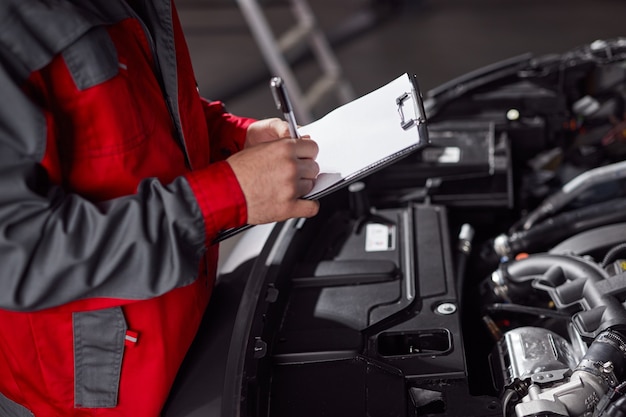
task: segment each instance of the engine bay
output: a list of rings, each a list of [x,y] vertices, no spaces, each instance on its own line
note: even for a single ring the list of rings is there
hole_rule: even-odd
[[[240,252],[240,265],[219,277],[204,327],[186,362],[165,415],[280,416],[622,416],[626,411],[626,111],[626,39],[599,40],[564,53],[545,56],[522,55],[475,71],[428,92],[425,97],[430,146],[322,200],[320,215],[308,220],[295,219],[273,226],[258,254],[248,259]],[[212,410],[218,414],[180,414],[183,409]]]

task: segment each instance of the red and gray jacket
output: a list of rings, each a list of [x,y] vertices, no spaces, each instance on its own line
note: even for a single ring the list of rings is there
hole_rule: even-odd
[[[220,230],[245,224],[247,214],[244,196],[230,166],[223,159],[243,146],[246,130],[252,120],[228,115],[220,103],[201,100],[197,91],[191,64],[178,17],[170,0],[139,1],[114,0],[2,0],[0,6],[0,414],[4,417],[158,416],[180,364],[194,336],[207,304],[215,275],[217,247],[209,244]]]

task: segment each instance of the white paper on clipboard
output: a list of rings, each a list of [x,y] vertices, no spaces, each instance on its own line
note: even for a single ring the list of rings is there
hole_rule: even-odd
[[[425,114],[423,109],[422,100],[415,78],[405,73],[384,86],[336,109],[320,119],[298,129],[300,135],[309,135],[319,145],[319,153],[316,160],[320,168],[320,174],[313,189],[305,198],[313,199],[329,193],[371,173],[420,148],[428,143]]]

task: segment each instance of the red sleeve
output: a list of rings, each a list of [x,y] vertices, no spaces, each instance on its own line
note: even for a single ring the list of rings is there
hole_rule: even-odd
[[[222,102],[218,101],[208,101],[202,98],[203,107],[207,122],[211,144],[211,161],[220,161],[225,159],[229,156],[243,149],[245,143],[247,128],[256,119],[236,116],[227,112]]]
[[[220,231],[245,225],[247,220],[247,209],[245,197],[230,165],[225,160],[210,165],[206,168],[188,173],[186,177],[197,200],[204,219],[207,243],[208,246]]]

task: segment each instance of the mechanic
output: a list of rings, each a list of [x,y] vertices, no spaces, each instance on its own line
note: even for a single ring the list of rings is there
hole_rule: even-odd
[[[316,215],[319,203],[298,198],[310,191],[318,171],[316,142],[290,138],[287,124],[279,119],[254,120],[228,114],[221,102],[204,101],[199,95],[178,16],[172,0],[4,0],[0,2],[0,284],[0,416],[9,417],[158,416],[207,305],[215,277],[218,245],[212,243],[220,231],[234,227]]]

